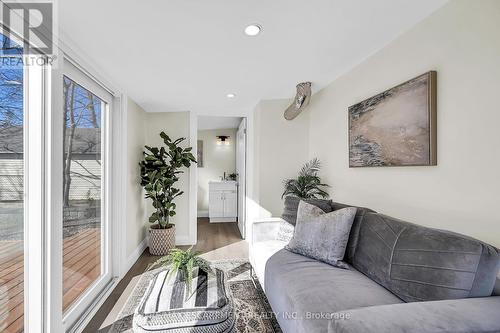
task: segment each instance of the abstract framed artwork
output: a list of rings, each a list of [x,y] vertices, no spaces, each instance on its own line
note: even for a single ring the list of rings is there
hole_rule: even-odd
[[[349,167],[409,166],[426,166],[437,165],[436,138],[436,89],[437,75],[436,71],[430,71],[354,105],[348,108],[349,128]]]

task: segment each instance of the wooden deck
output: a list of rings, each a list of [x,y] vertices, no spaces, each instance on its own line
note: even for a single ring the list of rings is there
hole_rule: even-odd
[[[64,239],[63,264],[63,309],[66,310],[72,303],[100,274],[101,267],[100,262],[100,229],[90,228]],[[23,246],[21,241],[0,241],[0,332],[9,333],[16,333],[23,332],[23,268]]]

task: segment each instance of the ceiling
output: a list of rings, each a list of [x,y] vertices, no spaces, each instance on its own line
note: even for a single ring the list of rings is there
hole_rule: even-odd
[[[241,117],[219,116],[198,116],[198,130],[204,130],[227,129],[233,129],[238,128],[240,124],[242,119]]]
[[[444,4],[447,0],[256,0],[252,1],[234,0],[112,0],[65,0],[59,2],[59,23],[64,39],[92,61],[100,72],[149,112],[190,111],[207,115],[244,115],[262,99],[291,98],[295,95],[295,85],[302,81],[312,81],[313,94],[382,47]],[[248,37],[243,32],[245,25],[258,22],[264,29],[257,37]],[[227,99],[228,92],[236,94],[235,98]]]

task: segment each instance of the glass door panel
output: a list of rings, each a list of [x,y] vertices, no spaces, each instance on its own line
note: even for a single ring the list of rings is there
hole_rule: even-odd
[[[2,61],[6,58],[22,54],[22,49],[8,40],[8,38],[0,34],[0,103],[0,332],[22,332],[24,319],[24,268],[23,225],[24,193],[23,186],[24,166],[23,153],[24,113],[23,98],[24,74],[22,65],[13,65],[14,62]]]
[[[107,274],[106,264],[108,259],[103,256],[110,251],[105,249],[107,233],[104,193],[105,163],[105,143],[106,115],[108,108],[108,103],[72,78],[64,75],[63,82],[64,113],[63,144],[64,148],[62,173],[63,185],[63,310],[65,313],[69,308],[87,295],[89,290]]]

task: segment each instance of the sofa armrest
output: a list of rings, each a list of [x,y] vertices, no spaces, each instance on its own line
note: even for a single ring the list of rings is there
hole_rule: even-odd
[[[382,332],[391,333],[399,332],[412,333],[459,333],[500,332],[500,296],[491,297],[436,301],[405,303],[399,304],[375,306],[344,311],[333,314],[332,320],[329,324],[329,333],[355,333],[359,332],[370,333]]]
[[[253,220],[252,231],[252,244],[258,242],[277,239],[276,238],[279,230],[280,224],[284,221],[280,218],[267,218],[265,219]]]

